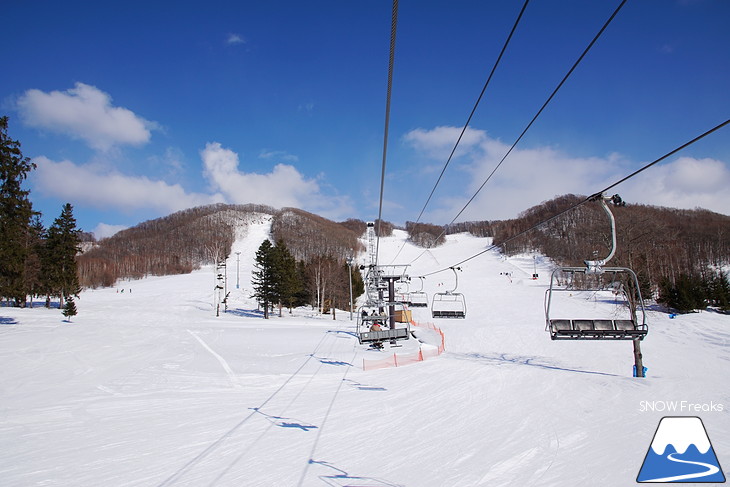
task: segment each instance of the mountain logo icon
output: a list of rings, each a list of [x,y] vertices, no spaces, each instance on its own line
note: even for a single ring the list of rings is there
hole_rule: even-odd
[[[701,483],[724,483],[726,479],[706,431],[704,425],[699,417],[665,417],[661,419],[636,480],[640,483],[667,483],[678,482]]]

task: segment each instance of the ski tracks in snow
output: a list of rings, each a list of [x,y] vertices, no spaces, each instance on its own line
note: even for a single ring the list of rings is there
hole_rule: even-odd
[[[227,374],[234,387],[238,388],[242,387],[238,381],[237,377],[225,359],[211,348],[207,344],[198,334],[188,329],[187,332],[192,336],[215,358],[221,365]]]
[[[250,407],[245,417],[161,483],[159,487],[178,485],[206,485],[211,486],[235,484],[247,485],[264,482],[268,485],[296,485],[297,478],[282,478],[281,464],[292,464],[300,460],[304,470],[299,481],[300,485],[305,476],[321,435],[321,429],[325,424],[352,363],[343,361],[354,346],[345,348],[337,333],[327,331],[295,371],[287,377],[281,385],[256,407]],[[195,332],[187,331],[210,353],[217,359],[234,384],[240,386],[234,372],[226,360],[206,344]],[[324,368],[345,366],[344,375],[330,373],[323,377],[321,373]],[[322,406],[310,409],[302,406],[315,403]],[[318,387],[312,387],[313,382],[319,382]],[[307,434],[316,429],[317,435]],[[347,339],[346,344],[350,344],[353,340]],[[332,379],[339,378],[336,383]]]

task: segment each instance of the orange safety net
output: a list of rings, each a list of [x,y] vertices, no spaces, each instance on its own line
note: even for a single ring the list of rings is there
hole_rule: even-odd
[[[417,362],[440,355],[445,349],[445,338],[443,332],[432,323],[419,323],[411,320],[412,326],[425,328],[436,331],[440,336],[440,345],[432,347],[428,345],[425,349],[422,345],[417,353],[403,354],[394,353],[390,356],[381,359],[373,360],[363,359],[363,370],[373,370],[401,366]]]

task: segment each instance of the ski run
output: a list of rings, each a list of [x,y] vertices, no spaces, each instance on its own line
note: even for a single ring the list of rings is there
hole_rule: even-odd
[[[545,329],[544,300],[552,264],[540,256],[507,257],[492,251],[462,265],[458,288],[469,306],[465,320],[432,319],[428,308],[412,308],[414,321],[433,324],[443,332],[445,351],[420,361],[364,370],[363,364],[388,363],[390,357],[409,357],[438,348],[440,337],[433,329],[414,327],[415,339],[399,342],[403,347],[374,350],[359,344],[348,311],[322,315],[307,307],[264,320],[250,296],[254,254],[269,232],[270,222],[266,217],[241,229],[228,263],[229,311],[216,318],[213,306],[214,269],[208,266],[190,274],[119,282],[117,287],[83,291],[73,322],[64,322],[59,309],[0,309],[0,483],[4,486],[460,486],[633,486],[662,416],[700,416],[722,467],[730,462],[730,317],[709,311],[673,317],[655,306],[648,306],[649,332],[642,345],[647,378],[632,378],[632,341],[552,341]],[[486,248],[490,240],[459,233],[417,259],[408,272],[414,276],[445,268]],[[615,303],[576,296],[564,302],[575,311],[617,312]],[[389,263],[404,243],[406,232],[396,230],[393,237],[380,239],[381,260]],[[423,287],[429,296],[453,287],[453,274],[447,272],[428,277]],[[424,251],[406,242],[398,262],[409,263]],[[240,252],[240,289],[235,289],[236,252]]]

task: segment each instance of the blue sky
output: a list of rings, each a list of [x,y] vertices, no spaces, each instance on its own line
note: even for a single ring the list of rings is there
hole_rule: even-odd
[[[32,201],[49,224],[67,201],[73,205],[80,228],[101,235],[188,207],[215,202],[252,203],[299,207],[336,220],[377,218],[383,136],[391,5],[387,1],[237,2],[13,2],[4,8],[0,38],[5,52],[0,86],[0,113],[10,116],[9,136],[22,142],[23,153],[39,164],[29,180]],[[719,0],[630,0],[548,107],[459,220],[505,219],[561,193],[591,194],[730,117],[730,2]],[[383,218],[398,223],[416,219],[486,79],[523,1],[400,1]],[[450,222],[487,176],[620,2],[532,0],[461,144],[422,220],[439,224]],[[702,207],[730,215],[730,128],[725,128],[615,189],[629,202],[688,208]]]

